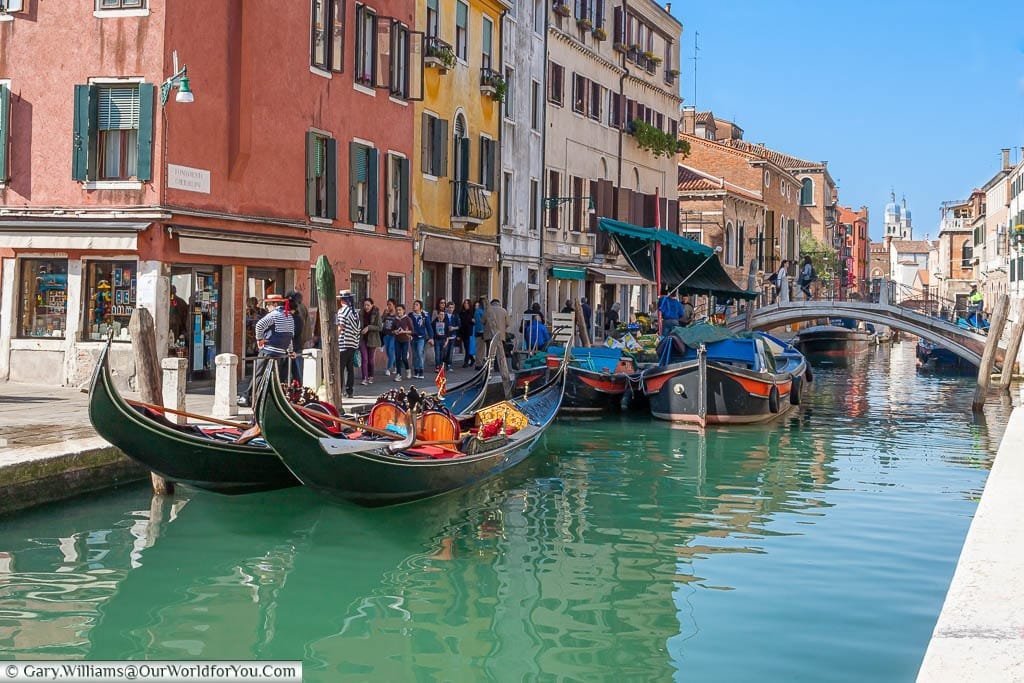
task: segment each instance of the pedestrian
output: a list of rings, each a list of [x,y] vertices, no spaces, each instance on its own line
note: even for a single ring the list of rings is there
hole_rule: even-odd
[[[292,360],[292,376],[301,382],[303,362],[302,353],[309,336],[309,322],[308,309],[303,305],[301,292],[291,290],[285,295],[289,303],[289,307],[295,320],[295,333],[293,339],[294,354]]]
[[[575,309],[574,308],[570,300],[567,299],[563,307],[560,312],[563,313],[573,313]]]
[[[244,352],[245,356],[255,356],[258,352],[258,348],[255,330],[255,326],[258,321],[266,312],[259,304],[257,297],[248,297],[245,315],[245,341]],[[172,298],[172,316],[174,311],[175,305]],[[173,333],[174,324],[172,320],[172,337],[176,337]],[[181,304],[184,310],[185,304],[182,299]]]
[[[413,323],[405,308],[404,304],[397,304],[395,308],[396,318],[393,330],[395,362],[396,362],[394,377],[394,381],[400,382],[404,372],[407,378],[411,378],[411,370],[409,366],[409,360],[410,344],[413,338]]]
[[[412,325],[413,335],[411,345],[413,374],[415,378],[424,378],[424,360],[425,346],[430,336],[430,320],[423,308],[422,300],[414,300],[412,311],[409,315]]]
[[[783,259],[778,270],[769,278],[776,290],[776,298],[778,301],[781,297],[782,288],[785,286],[788,287],[788,268],[790,263],[788,259]]]
[[[440,299],[431,320],[432,342],[434,347],[435,371],[439,371],[443,363],[445,347],[447,336],[447,317],[446,310],[447,306],[444,299]]]
[[[683,307],[677,297],[677,291],[673,290],[671,293],[665,292],[659,300],[657,309],[661,316],[662,320],[662,331],[667,334],[680,324],[680,320],[684,312]]]
[[[289,308],[289,303],[285,296],[277,294],[267,295],[266,302],[269,311],[255,325],[258,349],[254,371],[248,387],[237,400],[240,405],[252,405],[254,417],[259,415],[259,409],[272,376],[269,372],[269,363],[276,363],[280,375],[286,373],[288,368],[288,360],[293,351],[293,342],[295,327],[295,319]],[[282,375],[281,379],[288,379]]]
[[[801,290],[805,296],[805,300],[811,300],[813,297],[810,288],[811,284],[816,278],[816,274],[812,264],[810,255],[805,255],[801,267],[799,281]]]
[[[464,357],[462,367],[467,369],[471,364],[475,366],[475,336],[474,332],[475,320],[472,301],[467,298],[462,303],[462,307],[458,314],[458,336],[463,349]]]
[[[686,326],[690,325],[693,320],[694,309],[689,295],[685,295],[682,297],[681,304],[682,314],[680,320],[681,325]]]
[[[396,307],[397,303],[394,298],[389,298],[386,303],[385,308],[381,317],[382,323],[381,336],[386,355],[386,364],[385,375],[390,376],[395,369],[396,360],[395,341],[393,337],[395,323],[397,318]]]
[[[605,320],[605,330],[609,335],[616,332],[620,320],[619,316],[620,304],[616,301],[607,312]]]
[[[459,317],[455,310],[455,302],[449,301],[446,308],[445,315],[445,321],[446,337],[444,345],[443,364],[449,373],[452,369],[452,365],[455,345],[458,344],[460,323]]]
[[[363,302],[360,322],[361,326],[360,356],[361,364],[362,385],[372,384],[374,380],[374,360],[376,352],[381,346],[381,331],[382,325],[380,312],[371,298],[367,297]]]
[[[169,306],[169,330],[171,338],[176,346],[181,339],[181,346],[185,346],[185,339],[190,318],[189,307],[185,300],[177,295],[177,291],[175,286],[171,285],[170,289]],[[259,311],[260,315],[255,318],[253,325],[265,312]]]
[[[523,344],[524,349],[531,354],[546,349],[551,337],[544,322],[539,318],[531,315],[529,322],[525,321]]]
[[[360,345],[360,317],[355,308],[353,293],[348,289],[339,291],[338,298],[341,303],[336,316],[336,322],[338,330],[338,343],[340,358],[340,373],[339,380],[344,388],[345,397],[353,398],[355,369],[355,357]]]
[[[483,337],[484,326],[483,319],[486,307],[486,302],[484,297],[479,297],[475,303],[474,312],[474,341],[475,345],[474,356],[476,369],[482,369],[482,361],[478,356],[486,356],[486,348],[484,348]]]
[[[593,310],[585,296],[580,301],[580,305],[584,321],[584,325],[587,332],[588,337],[593,337],[593,330],[592,326],[593,316]]]
[[[500,301],[496,298],[491,300],[490,304],[484,315],[484,340],[488,345],[496,336],[503,344],[512,328],[508,312],[501,305]]]

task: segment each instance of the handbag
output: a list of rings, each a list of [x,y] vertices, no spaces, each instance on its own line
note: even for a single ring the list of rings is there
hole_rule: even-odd
[[[357,353],[353,355],[353,365],[356,369],[357,368],[361,367],[361,354]]]

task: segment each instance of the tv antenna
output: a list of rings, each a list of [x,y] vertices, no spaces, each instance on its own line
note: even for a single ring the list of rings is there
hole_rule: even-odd
[[[694,87],[693,105],[696,109],[697,99],[697,82],[698,64],[699,58],[698,54],[700,49],[699,46],[699,32],[694,32],[694,56],[691,58],[694,63],[694,74],[693,89]]]

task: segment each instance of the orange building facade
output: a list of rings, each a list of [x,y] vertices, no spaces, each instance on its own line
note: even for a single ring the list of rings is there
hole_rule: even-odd
[[[0,379],[78,385],[87,380],[106,336],[114,338],[113,364],[132,377],[128,321],[135,307],[149,308],[156,320],[159,349],[188,359],[190,380],[212,379],[217,353],[254,354],[254,341],[247,332],[247,301],[270,292],[301,291],[312,309],[311,267],[320,253],[329,256],[339,285],[379,300],[411,296],[412,241],[409,230],[409,174],[413,143],[411,101],[418,97],[413,3],[406,0],[376,0],[373,5],[324,0],[300,3],[289,13],[267,0],[232,0],[204,4],[201,13],[187,3],[148,0],[109,10],[110,3],[75,2],[60,6],[27,0],[23,11],[0,23],[0,104],[4,149],[0,190]]]
[[[870,282],[868,270],[870,263],[869,213],[867,207],[862,206],[858,211],[840,205],[836,244],[841,267],[839,271],[843,280],[842,284],[850,295],[867,296]]]

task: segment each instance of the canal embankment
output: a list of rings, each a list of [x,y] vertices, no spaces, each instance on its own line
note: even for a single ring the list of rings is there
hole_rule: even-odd
[[[917,678],[919,683],[983,681],[987,683],[1024,681],[1024,525],[1021,521],[1021,502],[1024,498],[1024,393],[1022,389],[1022,403],[1012,412],[963,547],[957,566]]]

